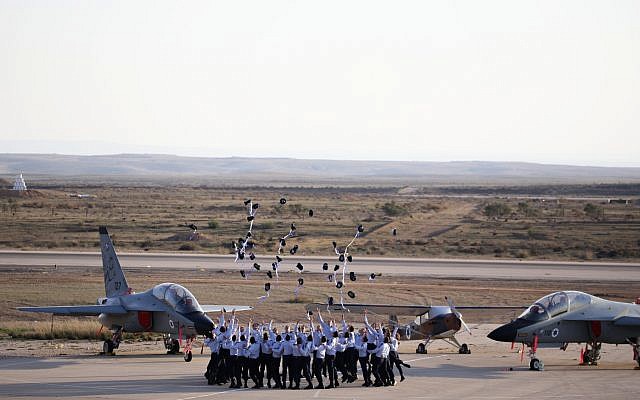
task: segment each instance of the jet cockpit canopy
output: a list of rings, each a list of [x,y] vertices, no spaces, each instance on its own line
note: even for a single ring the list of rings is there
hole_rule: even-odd
[[[182,314],[186,314],[194,312],[201,312],[203,311],[196,299],[195,296],[184,287],[178,284],[172,283],[165,283],[157,285],[153,288],[152,293],[156,298],[169,304],[178,312]]]
[[[540,322],[564,313],[582,308],[592,302],[592,296],[582,292],[572,291],[563,291],[550,294],[538,300],[523,313],[518,317],[526,320],[536,322]]]

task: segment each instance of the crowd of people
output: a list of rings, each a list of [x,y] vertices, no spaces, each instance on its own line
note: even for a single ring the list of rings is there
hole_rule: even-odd
[[[259,324],[250,320],[245,327],[232,312],[230,320],[226,321],[224,312],[221,316],[210,337],[206,338],[204,344],[210,348],[212,354],[205,373],[209,385],[230,383],[230,388],[248,388],[248,380],[252,382],[255,389],[265,387],[279,389],[299,389],[303,378],[307,383],[304,389],[328,389],[338,387],[341,383],[358,381],[358,364],[362,377],[362,386],[396,386],[394,368],[398,370],[401,382],[405,379],[402,366],[411,368],[398,357],[399,337],[396,326],[392,331],[380,323],[369,324],[366,311],[364,315],[364,327],[356,330],[353,325],[348,325],[342,316],[342,321],[330,320],[326,323],[317,309],[317,321],[310,312],[307,316],[308,323],[283,326],[282,332],[272,322]]]

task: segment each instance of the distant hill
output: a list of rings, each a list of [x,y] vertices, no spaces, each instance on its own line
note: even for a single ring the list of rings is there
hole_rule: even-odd
[[[90,156],[47,154],[0,154],[0,174],[8,176],[22,172],[27,176],[58,176],[77,177],[82,176],[177,177],[197,177],[211,179],[234,180],[247,179],[251,181],[273,180],[310,181],[319,180],[324,182],[339,181],[381,181],[491,183],[607,183],[640,182],[640,168],[574,166],[513,162],[463,161],[441,162],[364,161],[314,160],[283,158],[213,158],[150,154],[125,154]]]

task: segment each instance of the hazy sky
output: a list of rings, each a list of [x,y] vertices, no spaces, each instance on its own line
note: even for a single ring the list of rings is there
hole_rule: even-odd
[[[101,154],[119,152],[157,152],[186,155],[408,160],[507,160],[600,165],[640,165],[640,1],[383,1],[213,1],[193,2],[137,1],[0,1],[0,152],[50,152],[80,154]]]

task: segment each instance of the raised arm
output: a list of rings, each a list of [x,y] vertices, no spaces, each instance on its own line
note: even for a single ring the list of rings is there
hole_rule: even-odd
[[[324,321],[320,312],[319,308],[317,308],[317,312],[319,321],[321,324],[324,324]]]
[[[235,317],[232,317],[230,321],[230,323],[226,330],[225,335],[225,337],[229,338],[230,337],[234,334],[233,333],[237,328]]]
[[[364,313],[364,323],[367,330],[368,334],[374,337],[378,336],[377,335],[377,333],[369,323],[368,320],[367,314],[367,310],[365,310]]]

